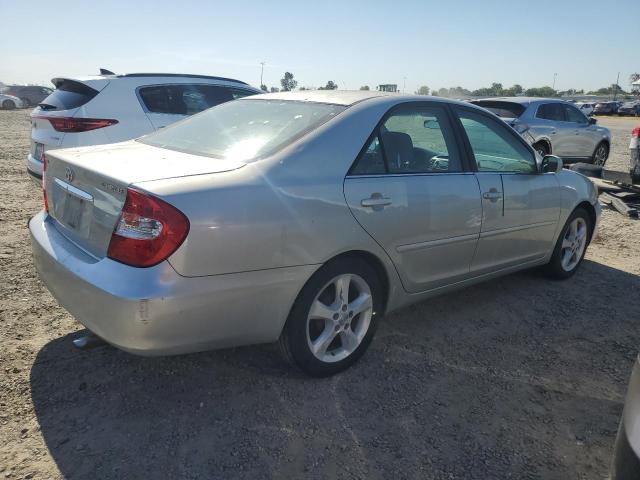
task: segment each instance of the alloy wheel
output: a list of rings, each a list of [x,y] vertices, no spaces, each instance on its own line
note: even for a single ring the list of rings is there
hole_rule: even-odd
[[[607,159],[607,149],[605,145],[601,144],[597,149],[595,154],[594,157],[594,164],[600,166],[604,166]]]
[[[354,274],[342,274],[335,277],[322,288],[312,303],[307,319],[306,329],[308,345],[314,356],[323,362],[331,363],[340,361],[352,354],[359,346],[369,330],[373,312],[373,301],[371,289],[363,278]]]
[[[564,236],[561,249],[561,265],[564,270],[568,272],[573,270],[579,263],[586,247],[587,237],[587,225],[585,220],[580,217],[576,217],[571,223],[567,229]]]

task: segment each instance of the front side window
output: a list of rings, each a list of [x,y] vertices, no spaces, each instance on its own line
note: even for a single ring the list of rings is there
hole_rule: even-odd
[[[563,105],[559,103],[550,103],[546,104],[539,105],[536,115],[537,118],[554,121],[565,121],[565,115]]]
[[[568,122],[572,122],[582,124],[588,123],[588,121],[584,114],[582,113],[574,107],[565,104],[565,111],[566,117]]]
[[[192,154],[241,161],[248,161],[272,154],[333,118],[345,109],[346,106],[311,102],[272,100],[240,100],[224,103],[179,122],[173,124],[138,140],[146,144]]]
[[[514,133],[498,122],[482,114],[460,109],[456,109],[458,115],[471,146],[478,171],[497,172],[536,173],[537,167],[534,154],[528,149],[516,138]]]
[[[350,174],[385,173],[398,174],[419,173],[458,172],[462,169],[460,157],[445,110],[438,107],[412,107],[403,107],[390,115],[375,134],[374,139],[358,160],[352,169]]]

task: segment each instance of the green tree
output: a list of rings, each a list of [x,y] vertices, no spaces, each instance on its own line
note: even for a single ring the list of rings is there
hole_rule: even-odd
[[[324,87],[320,87],[317,89],[322,90],[334,90],[338,88],[338,85],[333,82],[330,79]]]
[[[298,83],[294,78],[293,74],[289,72],[285,72],[284,77],[280,80],[281,86],[283,91],[291,91],[295,89],[297,87]]]
[[[424,85],[419,87],[415,94],[420,95],[429,95],[430,93],[430,89],[428,86]]]
[[[502,95],[507,96],[516,96],[522,94],[524,90],[522,86],[518,84],[516,84],[511,87],[503,91]]]
[[[558,96],[558,92],[552,88],[548,86],[544,86],[542,87],[535,87],[527,89],[525,92],[527,96],[538,97],[554,97]]]
[[[261,90],[265,92],[268,92],[268,87],[264,84],[263,83],[260,87]]]
[[[370,89],[371,88],[367,85],[363,85],[365,86],[361,86],[360,89],[361,90],[365,91],[369,91]]]

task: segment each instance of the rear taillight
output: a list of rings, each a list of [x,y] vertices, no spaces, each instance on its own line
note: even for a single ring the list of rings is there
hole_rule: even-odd
[[[114,119],[77,118],[67,117],[62,117],[44,116],[41,115],[32,117],[49,121],[54,129],[59,132],[70,133],[78,133],[107,127],[118,123],[118,121]]]
[[[46,188],[46,171],[47,161],[46,157],[44,153],[42,153],[41,158],[41,159],[43,163],[42,186],[43,196],[44,208],[47,213],[49,213],[47,197]]]
[[[637,127],[632,130],[632,137],[636,138],[640,138],[640,127]]]
[[[189,222],[186,216],[173,206],[157,198],[129,187],[121,215],[112,235],[108,250],[108,256],[116,261],[137,267],[148,267],[158,264],[170,256],[184,242],[189,230]]]

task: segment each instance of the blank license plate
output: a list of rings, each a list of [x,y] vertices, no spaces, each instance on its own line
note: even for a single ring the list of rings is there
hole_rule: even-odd
[[[44,145],[40,143],[36,142],[34,143],[34,147],[33,158],[34,158],[39,161],[42,161],[42,157],[44,150]]]
[[[61,222],[75,230],[80,228],[85,206],[85,202],[86,201],[66,192],[65,196],[63,209],[61,219],[60,217]]]

